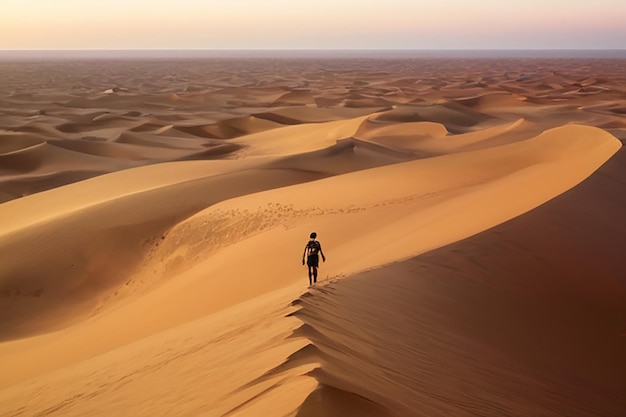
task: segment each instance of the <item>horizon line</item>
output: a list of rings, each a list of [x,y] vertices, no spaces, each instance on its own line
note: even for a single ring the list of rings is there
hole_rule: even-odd
[[[361,58],[368,59],[453,58],[534,58],[554,59],[565,58],[626,59],[626,49],[497,49],[493,48],[483,49],[409,49],[400,49],[54,49],[42,49],[0,50],[0,61],[59,60],[71,60],[84,59],[99,60],[103,59],[126,60],[201,59],[217,58],[228,59],[260,59],[264,58],[285,59],[293,58],[308,59],[350,59]]]
[[[105,48],[79,49],[75,48],[45,49],[34,49],[0,49],[0,52],[42,52],[47,51],[51,52],[70,51],[562,51],[626,51],[626,48]]]

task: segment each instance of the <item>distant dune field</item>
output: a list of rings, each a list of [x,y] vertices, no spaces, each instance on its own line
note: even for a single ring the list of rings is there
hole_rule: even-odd
[[[626,408],[626,281],[623,251],[626,246],[626,158],[621,147],[626,135],[626,77],[623,59],[220,59],[205,60],[0,62],[0,346],[0,416],[595,416],[618,417]],[[328,260],[320,265],[320,282],[309,288],[301,252],[311,231],[316,231]]]

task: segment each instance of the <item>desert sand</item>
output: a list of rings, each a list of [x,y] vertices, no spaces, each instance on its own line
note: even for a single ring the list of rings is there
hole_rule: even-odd
[[[621,148],[626,136],[626,59],[407,59],[217,59],[0,61],[0,368],[0,416],[623,416],[626,409],[626,220],[626,156]],[[317,284],[310,288],[301,253],[311,231],[317,232],[327,258]]]

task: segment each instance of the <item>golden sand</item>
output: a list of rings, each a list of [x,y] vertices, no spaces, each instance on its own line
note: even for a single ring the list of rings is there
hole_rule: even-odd
[[[626,136],[624,60],[280,60],[232,60],[0,63],[0,227],[0,416],[556,416],[619,416],[626,407],[626,286],[623,257],[626,238],[623,140]],[[311,289],[300,259],[310,231],[316,230],[328,260],[320,266],[320,282]]]

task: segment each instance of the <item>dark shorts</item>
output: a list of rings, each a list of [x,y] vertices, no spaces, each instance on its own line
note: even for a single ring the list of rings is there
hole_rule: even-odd
[[[319,265],[319,256],[317,255],[311,255],[307,257],[307,265],[310,266],[318,267]]]

